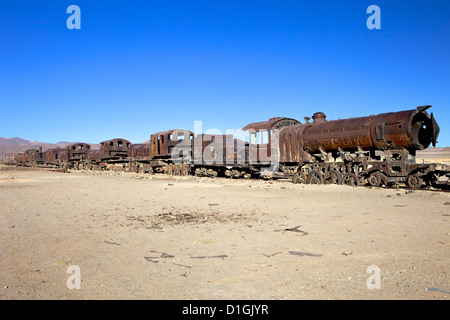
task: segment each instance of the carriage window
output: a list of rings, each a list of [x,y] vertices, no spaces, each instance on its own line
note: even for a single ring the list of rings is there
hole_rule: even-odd
[[[251,133],[250,136],[250,143],[253,144],[257,144],[257,133],[255,132],[253,133]]]
[[[161,135],[160,137],[161,143],[164,143],[164,135]]]
[[[268,144],[269,142],[269,132],[265,130],[263,131],[251,132],[250,135],[250,144]],[[247,136],[245,139],[247,140]]]
[[[269,142],[269,132],[267,131],[262,131],[261,134],[261,139],[262,137],[261,143],[264,144],[268,144]]]
[[[130,147],[130,143],[127,143],[127,147]]]
[[[113,141],[111,141],[110,144],[111,148],[113,145]]]
[[[184,133],[178,133],[178,141],[183,141],[184,139]]]
[[[117,144],[118,147],[121,147],[123,145],[123,141],[118,141]]]
[[[169,141],[173,141],[173,136],[174,135],[170,134],[169,133],[168,138]]]

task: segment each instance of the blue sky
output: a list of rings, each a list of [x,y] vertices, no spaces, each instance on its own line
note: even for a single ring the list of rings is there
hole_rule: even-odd
[[[285,116],[300,120],[318,111],[326,112],[328,120],[412,109],[420,105],[430,104],[441,129],[438,146],[450,146],[450,2],[446,0],[436,1],[264,1],[132,1],[17,1],[0,2],[0,136],[22,138],[45,142],[78,141],[94,143],[121,136],[137,144],[149,139],[151,133],[176,128],[194,129],[194,121],[203,121],[203,129],[217,128],[222,131],[241,128],[251,122],[262,121],[275,116]],[[369,30],[366,25],[368,5],[377,4],[381,10],[381,30]],[[79,5],[81,12],[81,30],[69,30],[66,25],[68,5]]]

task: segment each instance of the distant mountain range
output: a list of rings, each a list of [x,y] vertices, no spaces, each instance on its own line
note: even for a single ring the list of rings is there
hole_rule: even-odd
[[[54,144],[51,143],[39,142],[31,140],[26,140],[18,137],[8,138],[0,137],[0,158],[4,154],[12,153],[16,153],[30,149],[37,149],[42,146],[43,151],[53,148],[58,148],[58,147],[62,148],[68,145],[75,143],[76,142],[70,142],[64,141],[58,142]],[[100,144],[90,144],[93,149],[100,149]]]

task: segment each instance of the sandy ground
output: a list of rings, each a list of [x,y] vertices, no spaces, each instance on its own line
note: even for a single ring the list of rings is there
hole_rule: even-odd
[[[65,173],[37,170],[7,170],[3,166],[0,175],[0,299],[265,299],[429,299],[450,300],[450,193],[395,189],[313,185],[296,185],[286,182],[232,180],[158,175],[116,174],[75,172]],[[77,285],[77,279],[81,280],[79,289],[68,287]]]

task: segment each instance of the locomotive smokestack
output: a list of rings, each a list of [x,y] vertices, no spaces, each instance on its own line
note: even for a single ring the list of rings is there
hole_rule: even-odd
[[[313,123],[318,123],[326,121],[326,115],[322,112],[317,112],[313,114],[312,119],[313,119]]]

